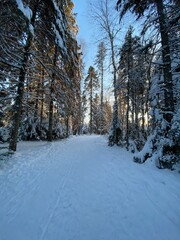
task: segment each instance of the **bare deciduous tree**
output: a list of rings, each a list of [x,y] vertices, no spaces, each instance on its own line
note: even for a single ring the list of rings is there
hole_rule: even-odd
[[[118,117],[118,107],[117,86],[117,68],[116,47],[116,41],[118,37],[118,33],[120,32],[120,27],[118,19],[118,16],[114,10],[114,4],[109,0],[102,0],[95,6],[94,7],[93,14],[93,18],[99,26],[101,30],[104,34],[104,38],[106,41],[109,47],[110,58],[113,77],[113,81],[114,101],[113,111],[112,130],[109,139],[109,145],[112,145],[117,144],[118,146],[121,136],[121,132],[120,123]]]

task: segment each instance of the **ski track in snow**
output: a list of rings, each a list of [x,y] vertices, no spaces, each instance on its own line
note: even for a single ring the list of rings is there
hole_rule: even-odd
[[[74,162],[71,162],[69,167],[68,168],[68,169],[64,176],[59,185],[58,190],[57,198],[52,210],[49,215],[48,218],[47,223],[44,225],[41,237],[40,236],[40,240],[43,240],[46,233],[48,229],[48,227],[55,213],[56,209],[57,209],[61,198],[61,194],[63,190],[66,183],[67,178],[69,177],[72,169],[73,163]]]
[[[132,154],[118,147],[108,147],[106,139],[100,136],[86,136],[72,137],[66,140],[56,141],[52,143],[40,142],[20,142],[18,145],[18,151],[9,161],[0,165],[0,240],[145,240],[179,240],[180,230],[180,174],[166,170],[159,170],[150,162],[140,165],[131,161]]]
[[[38,173],[34,178],[30,179],[29,180],[25,187],[25,189],[21,189],[16,193],[9,199],[6,202],[4,208],[7,208],[7,215],[10,215],[11,213],[15,213],[16,210],[18,210],[16,205],[12,204],[12,206],[11,207],[11,203],[16,202],[18,201],[20,197],[22,197],[26,194],[28,194],[27,188],[33,190],[35,190],[37,187],[36,181],[40,178],[42,174],[45,174],[45,171],[41,171],[43,172]],[[36,158],[33,159],[37,161],[38,161],[42,159],[43,157],[47,156],[50,150],[51,150],[51,146],[46,153],[47,154],[42,154],[42,155]],[[16,182],[17,185],[23,179],[19,179],[19,182]],[[12,174],[14,174],[10,172],[10,176]],[[47,172],[48,168],[48,166],[46,169]],[[1,194],[3,194],[2,192]],[[10,204],[10,208],[9,206]],[[16,172],[16,169],[15,170]]]

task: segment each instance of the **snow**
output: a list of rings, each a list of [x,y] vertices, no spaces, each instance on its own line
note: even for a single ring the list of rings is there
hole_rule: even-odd
[[[143,148],[140,152],[136,152],[134,155],[134,160],[136,161],[137,158],[138,160],[138,162],[141,163],[145,162],[146,159],[145,158],[146,155],[149,155],[150,158],[152,154],[152,149],[153,147],[152,142],[154,138],[155,140],[155,133],[151,135],[150,135],[145,144]]]
[[[24,5],[22,0],[16,0],[17,5],[18,9],[22,12],[26,19],[28,19],[29,23],[28,26],[29,24],[29,30],[34,37],[34,28],[32,24],[30,24],[32,16],[32,10],[26,5]]]
[[[16,0],[17,5],[19,10],[23,13],[26,18],[30,21],[32,16],[32,12],[30,8],[28,6],[24,6],[23,2],[21,1],[23,0]]]
[[[56,11],[57,16],[56,17],[56,23],[58,27],[60,29],[57,29],[56,25],[52,24],[56,35],[56,41],[59,46],[64,52],[64,54],[68,55],[67,54],[67,50],[65,46],[65,44],[61,36],[60,35],[59,30],[60,30],[63,36],[65,36],[65,32],[64,29],[66,29],[62,15],[62,14],[59,7],[58,6],[55,0],[52,0],[52,2]]]
[[[57,29],[56,30],[56,26],[53,24],[52,24],[54,31],[56,35],[56,41],[58,45],[62,50],[66,52],[66,49],[65,49],[63,40],[60,35]]]
[[[34,36],[34,28],[32,24],[29,24],[29,29],[32,35]]]
[[[156,240],[160,239],[165,240],[179,240],[180,230],[180,174],[169,170],[159,170],[149,161],[143,164],[137,164],[132,161],[132,154],[119,147],[108,147],[106,138],[99,136],[94,135],[88,136],[71,137],[70,139],[50,143],[44,142],[20,142],[18,145],[18,151],[10,160],[0,163],[0,240],[56,240],[60,239],[67,240],[144,240]]]
[[[55,0],[52,0],[52,2],[57,13],[58,17],[62,20],[63,19],[61,12],[59,9],[59,8]],[[64,21],[62,21],[62,22],[63,22]]]

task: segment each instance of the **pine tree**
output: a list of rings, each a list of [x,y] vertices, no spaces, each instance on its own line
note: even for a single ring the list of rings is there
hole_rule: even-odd
[[[88,70],[88,74],[85,80],[85,91],[88,96],[89,103],[90,109],[90,119],[89,123],[90,133],[91,135],[93,132],[93,100],[95,93],[95,92],[99,86],[99,84],[97,74],[95,71],[94,67],[90,66]]]
[[[100,134],[102,130],[101,129],[101,110],[100,99],[97,93],[96,93],[93,99],[92,114],[92,132],[96,134]]]
[[[100,112],[100,131],[101,135],[103,133],[104,117],[104,106],[103,108],[104,102],[103,104],[104,100],[104,63],[106,55],[106,49],[104,43],[105,42],[101,42],[98,46],[98,51],[96,57],[96,63],[97,67],[99,70],[99,74],[101,81],[100,87],[101,89],[101,95]]]

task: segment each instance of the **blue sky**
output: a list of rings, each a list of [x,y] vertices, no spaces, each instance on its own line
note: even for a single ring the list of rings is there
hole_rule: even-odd
[[[80,42],[84,41],[86,46],[85,45],[84,54],[84,59],[86,67],[87,68],[91,65],[93,65],[96,48],[94,41],[93,34],[94,36],[93,26],[90,22],[90,19],[88,11],[88,7],[89,1],[85,0],[73,0],[73,1],[75,5],[74,12],[77,13],[77,23],[79,27],[78,40]]]
[[[85,66],[85,74],[86,74],[90,65],[94,66],[95,57],[97,52],[97,44],[98,46],[97,40],[101,39],[98,39],[98,35],[100,35],[99,37],[103,37],[103,33],[97,34],[100,30],[95,29],[95,22],[93,25],[90,15],[91,15],[90,10],[90,2],[94,2],[98,0],[73,0],[74,5],[75,5],[74,9],[74,13],[77,13],[77,23],[79,27],[78,40],[81,45],[82,40],[84,43],[85,41],[85,45],[83,53],[83,59]],[[118,40],[118,46],[123,43],[124,39],[124,37],[127,31],[130,24],[135,28],[135,33],[139,27],[138,28],[139,23],[135,22],[135,18],[131,14],[127,14],[124,18],[121,24],[121,30],[119,34]],[[108,74],[107,78],[107,82],[109,82],[108,86],[110,86],[111,82],[109,74]],[[115,7],[116,0],[111,0],[114,1],[114,5]]]

